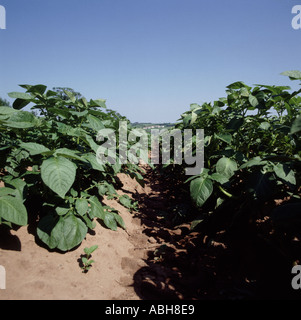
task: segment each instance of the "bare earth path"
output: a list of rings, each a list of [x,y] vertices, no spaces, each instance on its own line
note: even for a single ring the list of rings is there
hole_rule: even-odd
[[[155,245],[154,241],[150,244],[148,236],[144,234],[144,227],[138,215],[131,214],[124,207],[112,200],[106,200],[107,204],[117,208],[125,222],[127,229],[126,231],[120,228],[116,231],[112,231],[97,224],[93,234],[89,234],[79,247],[66,253],[51,252],[37,244],[33,232],[27,227],[23,227],[5,234],[0,229],[0,264],[6,268],[6,290],[0,290],[0,300],[41,299],[62,299],[133,300],[140,299],[133,286],[133,277],[137,271],[145,266],[145,259],[149,248]],[[134,180],[123,174],[118,175],[123,185],[121,193],[147,195],[152,191],[147,184],[144,189]],[[98,244],[99,248],[91,255],[95,262],[88,273],[83,273],[79,265],[80,256],[85,253],[83,248]]]

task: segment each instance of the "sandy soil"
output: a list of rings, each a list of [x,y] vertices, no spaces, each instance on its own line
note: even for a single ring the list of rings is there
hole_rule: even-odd
[[[92,233],[87,235],[82,244],[73,250],[64,254],[48,250],[37,241],[34,228],[24,227],[4,232],[0,228],[0,264],[6,268],[7,281],[5,290],[0,290],[0,300],[63,300],[158,300],[183,299],[187,300],[246,299],[277,299],[300,298],[300,294],[291,289],[291,268],[290,261],[264,241],[252,229],[242,237],[240,233],[229,236],[223,228],[216,227],[214,221],[203,230],[191,231],[189,220],[182,219],[188,213],[193,212],[189,195],[182,185],[171,174],[168,178],[146,168],[144,189],[134,180],[124,174],[117,175],[122,183],[118,193],[125,193],[139,202],[138,211],[131,213],[114,200],[105,200],[106,204],[118,209],[127,227],[126,231],[120,228],[116,231],[111,231],[98,224]],[[83,248],[98,245],[98,249],[92,253],[93,266],[87,273],[83,273],[80,267],[80,259],[84,252]],[[270,208],[267,206],[262,214],[263,219],[258,220],[258,232],[265,234],[271,230],[270,221]]]
[[[137,271],[145,266],[145,260],[147,253],[147,249],[150,245],[149,238],[143,233],[144,227],[138,215],[131,214],[127,209],[112,200],[106,200],[107,205],[111,205],[118,209],[127,227],[126,231],[120,228],[116,232],[102,227],[99,223],[94,230],[94,234],[88,234],[80,246],[73,250],[63,254],[55,251],[51,252],[37,244],[34,233],[27,227],[22,227],[17,230],[9,230],[10,235],[0,232],[0,264],[6,268],[6,290],[0,290],[0,300],[43,299],[68,299],[127,300],[140,299],[136,293],[133,284],[133,277]],[[120,174],[119,177],[123,184],[122,191],[130,195],[138,192],[146,195],[151,191],[148,186],[143,189],[137,182],[124,174]],[[99,248],[91,254],[94,261],[93,267],[87,273],[83,273],[79,263],[81,255],[85,253],[83,248],[98,244]]]

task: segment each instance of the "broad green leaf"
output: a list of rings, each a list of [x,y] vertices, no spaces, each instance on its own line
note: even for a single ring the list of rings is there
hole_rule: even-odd
[[[99,163],[96,158],[96,154],[88,153],[86,155],[85,153],[82,157],[88,161],[93,169],[96,170],[103,172],[105,171],[105,170],[104,166]]]
[[[232,89],[238,89],[242,88],[247,87],[244,83],[245,82],[240,81],[236,81],[238,82],[235,82],[227,86],[227,88]]]
[[[67,90],[63,90],[64,92],[69,98],[72,103],[75,103],[76,101],[75,94],[72,92]]]
[[[220,159],[219,160],[216,165],[216,172],[224,176],[228,179],[230,179],[233,175],[234,173],[237,169],[237,163],[233,160],[229,158],[224,157]]]
[[[125,230],[126,230],[126,227],[124,222],[121,216],[114,212],[112,212],[113,215],[115,219],[119,226]]]
[[[58,220],[58,218],[52,215],[47,215],[43,217],[42,217],[38,224],[37,230],[37,234],[40,239],[51,249],[52,249],[56,248],[58,243],[58,239],[51,237],[51,233],[56,224]]]
[[[98,151],[99,147],[100,146],[96,144],[94,140],[90,135],[86,134],[85,137],[84,137],[86,141],[92,150],[96,153]]]
[[[98,132],[100,130],[105,128],[105,127],[101,120],[98,118],[94,116],[89,114],[87,117],[87,119],[89,123],[90,129],[91,127],[94,131]]]
[[[232,140],[232,135],[227,133],[218,133],[220,134],[215,134],[215,137],[227,143],[228,144],[230,144]]]
[[[10,107],[2,106],[0,108],[0,114],[3,115],[10,115],[14,113],[18,112],[18,111]]]
[[[301,80],[301,71],[296,70],[292,70],[290,71],[286,71],[281,73],[281,75],[287,76],[291,79],[289,80]]]
[[[106,108],[106,100],[100,99],[93,100],[91,99],[89,103],[90,103],[90,106],[95,106],[99,107]]]
[[[56,115],[60,116],[63,119],[69,119],[71,115],[70,116],[70,112],[69,109],[65,108],[67,109],[62,109],[51,107],[53,108],[48,108],[48,112],[53,113]]]
[[[17,178],[6,182],[6,185],[9,187],[14,187],[15,189],[15,193],[14,195],[23,202],[24,198],[24,191],[27,186],[26,182],[22,179],[21,178]]]
[[[56,193],[61,197],[64,198],[66,194],[69,190],[73,184],[75,180],[76,170],[76,165],[72,162],[65,158],[61,156],[57,157],[52,157],[48,159],[43,161],[41,168],[41,176],[43,181],[50,189]]]
[[[226,127],[227,130],[236,131],[243,125],[244,121],[244,119],[242,118],[237,117],[233,117],[229,122]]]
[[[55,238],[54,242],[57,243],[56,248],[62,251],[67,251],[75,247],[82,242],[86,235],[88,230],[86,224],[79,218],[71,214],[66,216],[61,217],[51,232],[51,238]]]
[[[59,148],[61,149],[57,149],[54,153],[55,157],[57,155],[64,155],[62,156],[66,157],[82,161],[84,161],[84,160],[81,156],[80,157],[76,151],[66,148]]]
[[[251,93],[248,98],[250,103],[252,106],[253,107],[257,107],[259,104],[258,100],[255,96],[254,97]]]
[[[17,191],[15,190],[17,189],[13,189],[8,187],[1,187],[0,190],[0,197],[2,196],[11,195],[15,196]]]
[[[296,185],[296,180],[294,171],[290,169],[287,165],[280,163],[276,164],[278,165],[274,165],[274,171],[277,176],[281,179],[282,179],[288,183],[294,185]]]
[[[267,163],[267,161],[263,160],[258,156],[259,157],[255,157],[248,161],[242,165],[241,165],[239,169],[249,168],[250,167],[254,166],[263,165]]]
[[[29,112],[25,111],[20,111],[13,114],[12,115],[4,124],[5,125],[9,127],[18,128],[30,128],[36,126],[37,122],[37,120],[33,114]]]
[[[267,130],[269,129],[271,125],[269,124],[271,123],[264,121],[266,122],[262,122],[259,127],[260,129]]]
[[[103,221],[106,226],[110,229],[114,231],[118,230],[117,229],[117,224],[114,214],[112,212],[106,211],[104,217]]]
[[[102,205],[96,197],[97,196],[93,196],[88,199],[88,200],[91,206],[91,210],[90,214],[89,214],[91,218],[99,218],[104,221],[105,213]]]
[[[55,209],[56,213],[60,216],[66,215],[70,210],[70,208],[66,207],[56,207]]]
[[[119,201],[124,207],[125,205],[125,207],[130,209],[132,206],[132,202],[131,198],[127,195],[123,195],[119,197]]]
[[[299,115],[294,121],[291,128],[290,133],[291,134],[295,134],[300,132],[301,130],[301,115]]]
[[[87,212],[89,207],[88,205],[88,201],[85,199],[77,199],[75,203],[75,207],[78,213],[82,216]]]
[[[218,182],[219,183],[223,184],[229,181],[229,180],[225,175],[218,173],[213,173],[213,174],[209,176],[207,176],[211,179]]]
[[[190,182],[190,194],[193,201],[198,207],[202,207],[204,203],[205,203],[212,193],[213,191],[213,186],[212,181],[208,178],[199,177]]]
[[[33,143],[29,142],[29,143],[22,142],[21,144],[20,142],[20,147],[21,147],[28,151],[32,156],[44,153],[50,151],[50,149],[49,149],[43,145],[37,143]]]
[[[38,85],[30,86],[27,91],[27,92],[32,93],[36,95],[36,94],[43,95],[45,92],[47,88],[47,86],[43,85],[39,84],[41,85]]]
[[[28,105],[31,101],[31,100],[16,99],[13,103],[13,109],[18,110],[22,109],[23,108]]]
[[[26,100],[30,100],[34,98],[30,95],[26,93],[16,92],[11,92],[9,94],[8,92],[8,96],[11,98],[18,99]]]
[[[8,195],[4,196],[0,196],[0,217],[4,219],[9,222],[11,222],[17,225],[23,226],[27,225],[27,212],[26,208],[23,204],[22,200],[19,199]]]
[[[88,113],[88,111],[86,110],[81,112],[75,111],[70,111],[70,114],[74,115],[80,118],[81,117],[83,117],[87,115]]]

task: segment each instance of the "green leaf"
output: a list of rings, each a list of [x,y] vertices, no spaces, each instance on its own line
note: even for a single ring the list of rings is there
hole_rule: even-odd
[[[48,152],[51,150],[46,147],[42,145],[37,143],[33,143],[29,142],[29,143],[22,142],[21,144],[20,142],[20,147],[21,147],[28,151],[32,156],[40,154],[47,152]]]
[[[91,98],[90,102],[90,106],[95,106],[99,107],[106,108],[106,100],[100,99],[92,100]],[[90,111],[92,111],[91,109]]]
[[[294,121],[291,128],[290,133],[291,134],[295,134],[300,132],[301,130],[301,115],[299,115]]]
[[[229,122],[226,127],[227,130],[236,131],[243,125],[244,121],[244,119],[242,118],[237,117],[233,117]]]
[[[80,219],[71,214],[60,218],[59,220],[51,232],[51,238],[55,238],[54,242],[57,243],[56,247],[60,250],[67,251],[75,247],[82,242],[86,235],[88,230],[84,222]]]
[[[9,127],[18,128],[30,128],[36,126],[37,122],[37,120],[33,114],[29,112],[25,111],[18,111],[20,112],[16,112],[3,124]]]
[[[6,184],[8,187],[12,187],[12,185],[15,189],[15,193],[14,195],[23,202],[24,196],[24,191],[27,186],[26,182],[22,179],[20,178],[16,178],[18,179],[13,179],[9,181],[6,182]]]
[[[10,195],[14,195],[12,196],[16,195],[17,190],[15,189],[14,189],[7,187],[1,187],[0,190],[0,197],[3,196]]]
[[[16,92],[11,92],[9,94],[8,92],[8,96],[11,98],[18,99],[26,100],[30,100],[34,98],[30,95],[26,93]]]
[[[80,258],[82,259],[82,263],[86,266],[88,262],[88,259],[85,257]]]
[[[224,157],[220,159],[219,160],[216,165],[216,172],[224,176],[228,179],[230,179],[233,175],[234,173],[237,169],[237,163],[233,160],[229,158]]]
[[[259,157],[255,157],[248,161],[242,165],[241,165],[239,169],[249,168],[249,167],[261,165],[264,165],[268,162],[264,160],[263,160],[258,156]]]
[[[227,86],[227,88],[232,89],[239,89],[244,87],[248,87],[243,83],[245,82],[240,81],[236,81],[238,82],[235,82]]]
[[[83,157],[85,159],[88,161],[93,169],[96,170],[103,172],[105,171],[105,170],[104,166],[99,163],[98,162],[96,156],[96,154],[88,153],[86,154],[84,154]]]
[[[53,249],[57,247],[58,242],[56,238],[52,237],[51,238],[51,233],[56,224],[58,220],[57,217],[55,217],[51,215],[46,215],[39,221],[37,229],[37,234],[41,241],[42,241],[51,249]]]
[[[91,128],[96,131],[98,132],[100,130],[105,128],[105,127],[101,120],[96,117],[92,115],[88,115],[87,118],[89,122],[90,128]]]
[[[106,226],[110,229],[114,231],[118,230],[117,229],[117,223],[115,217],[112,212],[106,211],[104,217],[103,221]]]
[[[98,245],[94,245],[88,248],[84,248],[84,252],[89,256],[97,249],[98,249]]]
[[[290,71],[286,71],[281,73],[281,75],[287,76],[291,79],[289,80],[301,80],[301,71],[296,70],[292,70]]]
[[[119,202],[124,206],[127,208],[130,208],[128,209],[132,208],[132,202],[131,198],[127,195],[123,195],[119,197]]]
[[[225,142],[228,144],[230,144],[232,140],[232,135],[227,133],[221,133],[219,134],[215,134],[215,136],[216,138]]]
[[[45,92],[47,88],[47,86],[43,85],[39,84],[41,85],[33,85],[35,86],[27,85],[22,85],[20,86],[29,89],[26,91],[32,93],[36,95],[38,94],[39,95],[43,95]]]
[[[69,190],[73,184],[75,180],[76,170],[76,165],[72,162],[65,158],[61,156],[57,157],[58,158],[52,157],[43,161],[41,168],[41,176],[43,181],[50,189],[56,193],[61,197],[64,198],[66,194]]]
[[[91,218],[95,218],[96,217],[102,219],[100,220],[104,220],[105,214],[104,210],[101,204],[97,198],[95,197],[97,196],[93,196],[88,199],[88,200],[91,206],[91,213],[89,214]]]
[[[18,112],[18,111],[10,107],[2,106],[0,108],[0,114],[3,115],[10,115],[14,113]]]
[[[59,148],[61,149],[57,149],[54,154],[55,156],[58,155],[64,155],[62,156],[66,157],[82,161],[85,160],[80,156],[79,156],[77,152],[73,150],[66,148]]]
[[[198,207],[202,207],[203,205],[211,195],[213,191],[213,186],[212,181],[208,178],[201,177],[194,179],[190,184],[190,194],[193,201]]]
[[[27,225],[27,212],[26,208],[23,204],[23,203],[20,199],[8,195],[0,197],[0,218],[2,218],[9,222],[11,222],[17,225],[23,226]]]
[[[70,208],[68,207],[56,207],[56,210],[55,208],[56,213],[60,216],[66,215],[70,210]]]
[[[126,230],[126,227],[124,222],[121,216],[114,212],[112,212],[113,215],[115,219],[119,226],[125,230]]]
[[[209,178],[222,184],[223,184],[229,181],[229,179],[222,174],[218,173],[214,173],[211,175],[207,177]]]
[[[296,185],[296,180],[294,171],[290,169],[287,165],[280,163],[276,164],[278,165],[274,165],[274,171],[277,176],[281,179],[292,185]]]
[[[18,110],[22,109],[23,108],[28,105],[31,101],[30,100],[16,99],[13,103],[13,109]]]
[[[75,203],[75,207],[78,213],[82,216],[87,212],[89,207],[88,205],[88,201],[85,199],[77,199]]]
[[[197,220],[193,220],[191,224],[190,229],[192,231],[201,223],[205,220],[203,219],[195,219]]]
[[[248,98],[250,103],[252,107],[257,107],[259,104],[258,100],[255,96],[254,97],[251,93]]]
[[[269,124],[271,123],[264,121],[266,122],[262,122],[259,127],[260,129],[267,130],[269,129],[271,125]]]

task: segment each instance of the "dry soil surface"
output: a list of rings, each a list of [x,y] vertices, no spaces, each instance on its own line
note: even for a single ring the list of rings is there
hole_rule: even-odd
[[[34,232],[27,227],[22,227],[17,230],[10,230],[8,235],[0,231],[0,264],[6,268],[6,290],[0,290],[0,300],[37,300],[61,299],[116,300],[137,300],[141,298],[136,294],[133,284],[133,278],[138,269],[144,268],[147,250],[156,244],[149,242],[149,237],[143,233],[145,227],[141,222],[138,215],[132,214],[125,208],[113,200],[106,200],[106,204],[113,206],[118,209],[126,225],[126,231],[120,228],[116,231],[111,231],[98,224],[94,230],[93,234],[88,234],[80,246],[70,252],[62,253],[55,251],[50,251],[38,244]],[[124,174],[120,174],[119,177],[123,184],[121,193],[133,194],[137,193],[147,195],[152,192],[149,186],[142,187],[134,180]],[[80,260],[85,248],[93,245],[99,245],[98,249],[92,253],[92,258],[95,262],[92,267],[87,273],[83,273],[80,267]]]

